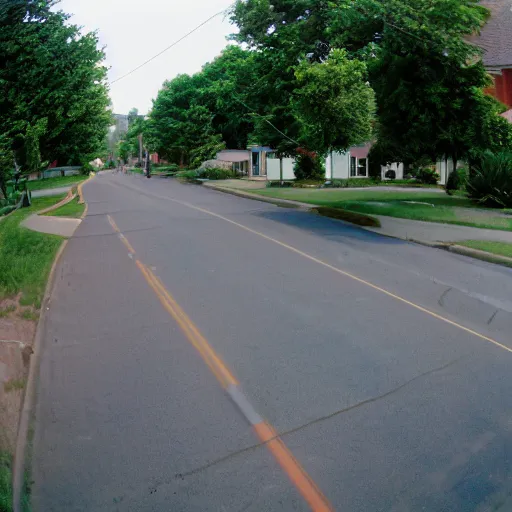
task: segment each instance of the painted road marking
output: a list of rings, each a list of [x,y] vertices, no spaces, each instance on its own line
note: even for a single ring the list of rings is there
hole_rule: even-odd
[[[240,410],[244,416],[252,426],[263,423],[263,419],[256,411],[245,395],[241,390],[239,386],[230,385],[225,389],[235,404]]]
[[[322,492],[301,466],[272,427],[266,421],[253,426],[262,443],[265,443],[283,470],[288,476],[313,511],[318,512],[333,512],[332,507]]]
[[[136,264],[144,277],[157,296],[163,306],[174,319],[184,333],[191,344],[199,353],[203,360],[252,427],[256,435],[272,454],[282,469],[310,507],[313,512],[332,512],[333,508],[327,499],[302,466],[295,458],[275,431],[256,411],[240,388],[237,380],[188,316],[149,267],[143,264],[140,260],[136,260]],[[119,229],[113,218],[108,214],[108,220],[115,232],[119,234],[121,239],[131,250],[132,258],[135,253],[131,245]]]
[[[237,381],[193,323],[160,281],[147,266],[143,264],[140,260],[136,260],[136,264],[164,307],[176,321],[191,343],[198,351],[203,359],[222,386],[230,396],[252,426],[261,442],[266,445],[278,463],[310,507],[313,512],[332,512],[333,510],[327,499],[301,465],[293,456],[273,428],[261,418],[240,389]]]
[[[125,236],[122,234],[113,218],[109,215],[107,215],[108,220],[111,226],[118,235],[119,238],[128,250],[129,252],[129,256],[133,256],[135,253],[135,251]]]
[[[404,298],[368,281],[348,272],[334,266],[324,261],[276,239],[221,215],[202,208],[189,203],[156,194],[150,194],[155,197],[170,201],[193,209],[222,220],[289,250],[303,257],[335,272],[371,288],[430,316],[477,337],[490,343],[508,352],[512,353],[512,348],[505,345],[492,338],[473,330],[415,303]]]

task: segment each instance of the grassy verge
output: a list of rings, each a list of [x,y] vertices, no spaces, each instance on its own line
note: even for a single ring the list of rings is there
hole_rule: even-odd
[[[506,216],[498,210],[494,210],[481,207],[461,195],[450,196],[437,192],[427,190],[418,192],[405,191],[332,189],[311,190],[305,189],[271,189],[251,191],[259,195],[293,200],[316,205],[347,210],[364,214],[389,216],[414,220],[426,221],[502,230],[512,230],[512,216]]]
[[[512,243],[487,241],[469,240],[462,242],[457,242],[457,246],[458,245],[464,246],[469,248],[484,251],[493,254],[507,257],[512,258]]]
[[[27,182],[28,189],[32,191],[38,190],[55,188],[64,187],[79,183],[87,179],[89,176],[82,175],[76,176],[58,177],[32,181]]]
[[[12,512],[12,489],[11,480],[12,476],[11,469],[11,463],[12,459],[10,455],[0,451],[0,512]]]
[[[74,218],[80,218],[85,210],[85,203],[81,204],[79,202],[79,198],[78,195],[75,199],[55,210],[49,212],[43,215],[52,216]]]
[[[31,207],[19,210],[0,222],[0,298],[21,294],[20,305],[40,307],[47,280],[53,261],[62,241],[62,237],[35,232],[20,226],[21,221],[30,214],[57,203],[66,196],[54,196],[34,199]]]

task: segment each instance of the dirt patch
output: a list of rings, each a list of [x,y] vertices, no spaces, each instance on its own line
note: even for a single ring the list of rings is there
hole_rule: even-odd
[[[28,307],[23,307],[19,305],[19,297],[4,299],[0,301],[0,340],[17,341],[27,344],[32,344],[34,338],[38,313],[34,308]]]
[[[29,368],[30,358],[33,352],[32,346],[38,318],[38,311],[30,307],[24,307],[19,304],[19,297],[2,299],[0,303],[0,449],[12,454],[15,446],[19,417],[24,394],[24,390]]]

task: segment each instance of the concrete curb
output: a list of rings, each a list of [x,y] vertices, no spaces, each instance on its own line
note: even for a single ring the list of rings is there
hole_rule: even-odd
[[[86,217],[88,210],[88,205],[85,201],[83,197],[83,193],[82,189],[84,185],[93,179],[95,175],[95,173],[91,173],[91,174],[88,179],[83,182],[79,185],[77,189],[79,197],[79,204],[84,204],[85,202],[85,208],[83,213],[80,218],[83,219]]]
[[[512,258],[507,257],[483,251],[462,246],[455,244],[447,246],[447,250],[451,252],[463,255],[468,256],[488,262],[507,266],[512,268]]]
[[[371,228],[355,224],[345,221],[340,221],[383,236],[414,243],[436,249],[440,249],[496,264],[512,267],[512,258],[496,255],[483,251],[473,249],[447,242],[433,242],[395,236],[385,233],[379,231],[380,228]],[[319,206],[294,201],[271,198],[250,193],[218,186],[204,181],[202,185],[208,188],[233,195],[290,208],[295,208],[305,210],[316,214],[315,209]]]
[[[24,485],[26,459],[26,451],[28,440],[28,434],[31,417],[34,405],[34,399],[36,391],[36,383],[38,375],[40,356],[43,333],[47,318],[46,313],[52,290],[57,266],[67,244],[67,240],[64,240],[59,248],[51,269],[47,283],[43,300],[41,306],[41,312],[37,327],[33,345],[33,354],[30,360],[29,371],[20,418],[13,467],[13,477],[12,481],[13,491],[13,512],[22,512],[22,493]]]
[[[50,212],[55,210],[67,204],[77,197],[77,195],[73,193],[72,188],[68,193],[66,198],[62,200],[58,203],[42,210],[37,212],[36,211],[36,215],[43,215]]]
[[[283,207],[310,210],[317,205],[313,205],[285,199],[278,199],[254,194],[225,187],[221,187],[214,184],[210,184],[209,182],[202,182],[202,186],[215,190],[229,194],[249,199],[251,199],[272,204]]]

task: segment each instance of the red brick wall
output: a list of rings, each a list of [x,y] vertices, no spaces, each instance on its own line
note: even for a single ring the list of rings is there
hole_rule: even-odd
[[[487,92],[508,106],[512,108],[512,69],[503,69],[501,75],[494,75],[494,88],[491,88],[486,91]]]

